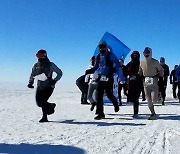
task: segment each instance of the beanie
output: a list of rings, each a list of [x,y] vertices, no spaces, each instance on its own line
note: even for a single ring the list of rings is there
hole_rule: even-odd
[[[98,45],[99,46],[107,46],[107,45],[106,41],[100,41]]]
[[[147,46],[144,50],[144,52],[151,52],[152,54],[152,49],[148,47]]]
[[[42,50],[39,50],[36,54],[36,56],[38,59],[47,57],[47,53],[46,50],[40,49]]]
[[[160,58],[160,62],[161,62],[165,63],[165,59],[166,58],[162,57]]]

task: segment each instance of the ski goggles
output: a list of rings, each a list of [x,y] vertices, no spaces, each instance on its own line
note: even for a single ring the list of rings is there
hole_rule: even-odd
[[[48,55],[45,53],[37,53],[36,56],[38,59],[46,57]]]

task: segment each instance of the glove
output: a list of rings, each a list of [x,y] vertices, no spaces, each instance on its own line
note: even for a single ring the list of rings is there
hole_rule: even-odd
[[[26,86],[29,88],[34,88],[34,86],[30,83]]]
[[[170,84],[172,84],[172,81],[170,81]]]
[[[51,83],[53,85],[55,85],[56,84],[56,80],[52,80]]]
[[[94,73],[95,71],[92,67],[91,69],[87,69],[85,72],[85,75]]]

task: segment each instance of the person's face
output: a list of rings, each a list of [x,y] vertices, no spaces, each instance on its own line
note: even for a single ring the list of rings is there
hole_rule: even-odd
[[[146,58],[150,56],[150,51],[147,50],[143,52],[143,53]]]
[[[165,64],[164,60],[160,60],[160,64],[162,65]]]
[[[102,52],[102,54],[106,52],[107,47],[104,45],[100,45],[99,48],[101,54]]]

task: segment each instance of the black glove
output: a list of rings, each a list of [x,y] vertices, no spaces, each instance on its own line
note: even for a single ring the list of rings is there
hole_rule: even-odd
[[[52,80],[51,83],[53,85],[55,85],[56,84],[56,80]]]
[[[94,73],[95,71],[92,67],[91,69],[87,69],[85,72],[85,75]]]
[[[85,75],[90,74],[88,69],[87,71],[86,69],[85,74]]]
[[[29,88],[34,88],[34,86],[30,83],[26,86]]]

